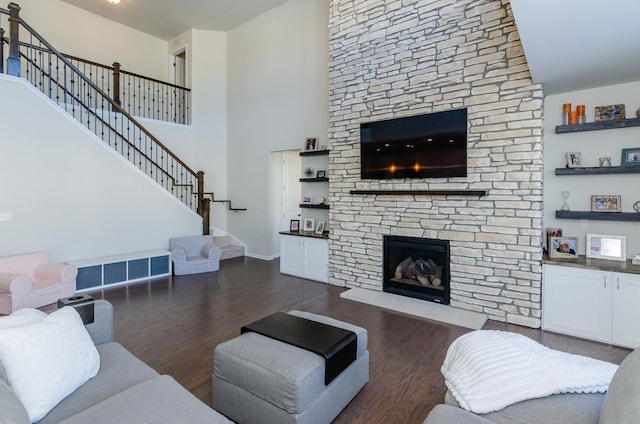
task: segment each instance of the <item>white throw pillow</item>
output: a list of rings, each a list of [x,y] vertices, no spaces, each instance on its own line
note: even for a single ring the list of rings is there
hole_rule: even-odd
[[[47,314],[39,310],[31,308],[24,308],[18,310],[7,316],[0,317],[0,329],[4,328],[8,328],[32,323],[41,319],[47,315]]]
[[[71,307],[64,307],[32,323],[9,328],[0,329],[0,358],[6,370],[9,383],[27,411],[32,423],[40,420],[62,400],[91,378],[97,374],[100,364],[99,355],[76,310]]]

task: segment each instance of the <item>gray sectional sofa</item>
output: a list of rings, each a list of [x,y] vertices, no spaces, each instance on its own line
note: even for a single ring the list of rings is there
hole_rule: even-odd
[[[95,305],[95,322],[86,327],[100,355],[100,368],[98,374],[85,383],[63,400],[41,420],[37,424],[50,424],[54,423],[69,424],[116,424],[165,423],[169,424],[190,423],[222,424],[231,422],[195,397],[171,377],[166,375],[161,375],[130,353],[121,345],[113,341],[112,320],[112,305],[104,300],[96,300]],[[27,424],[29,420],[26,410],[9,385],[4,368],[0,362],[0,423]]]
[[[533,399],[517,403],[498,411],[487,414],[477,415],[460,408],[449,392],[445,397],[445,404],[437,405],[428,415],[423,424],[489,424],[493,423],[508,424],[574,424],[640,424],[640,347],[634,351],[621,363],[612,380],[607,394],[560,394],[538,399]]]

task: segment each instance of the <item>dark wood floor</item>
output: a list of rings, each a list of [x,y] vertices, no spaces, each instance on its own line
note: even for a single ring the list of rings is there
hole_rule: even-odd
[[[223,261],[219,272],[168,278],[122,286],[91,293],[94,297],[107,299],[113,304],[115,317],[115,338],[133,353],[161,373],[171,375],[206,404],[211,405],[212,352],[217,344],[238,335],[241,326],[273,312],[297,309],[326,315],[364,327],[369,331],[370,381],[334,422],[339,423],[421,423],[434,405],[442,402],[445,391],[444,381],[439,369],[449,345],[454,339],[470,330],[342,299],[338,295],[345,289],[280,274],[278,261],[264,261],[248,258],[237,258]],[[507,330],[524,334],[552,348],[618,363],[628,354],[629,350],[532,329],[490,321],[484,328]]]

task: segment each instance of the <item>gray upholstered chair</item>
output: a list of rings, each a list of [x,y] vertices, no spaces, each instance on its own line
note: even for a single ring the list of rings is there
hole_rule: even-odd
[[[193,236],[177,237],[170,239],[171,259],[173,263],[173,270],[175,275],[191,274],[218,271],[221,252],[219,247],[214,246],[212,236],[208,235],[197,235]]]

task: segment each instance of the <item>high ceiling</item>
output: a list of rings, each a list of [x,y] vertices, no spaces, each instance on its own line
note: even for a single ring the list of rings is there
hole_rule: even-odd
[[[191,28],[203,30],[222,31],[227,31],[275,7],[284,3],[289,0],[123,0],[117,5],[112,5],[106,0],[61,0],[80,8],[165,40],[169,40]]]
[[[512,6],[533,80],[543,85],[545,95],[640,80],[640,0],[617,0],[613,3],[591,0],[511,0]],[[168,40],[191,28],[206,30],[227,31],[289,0],[124,0],[118,5],[112,5],[106,0],[62,0],[70,4],[160,38]]]

